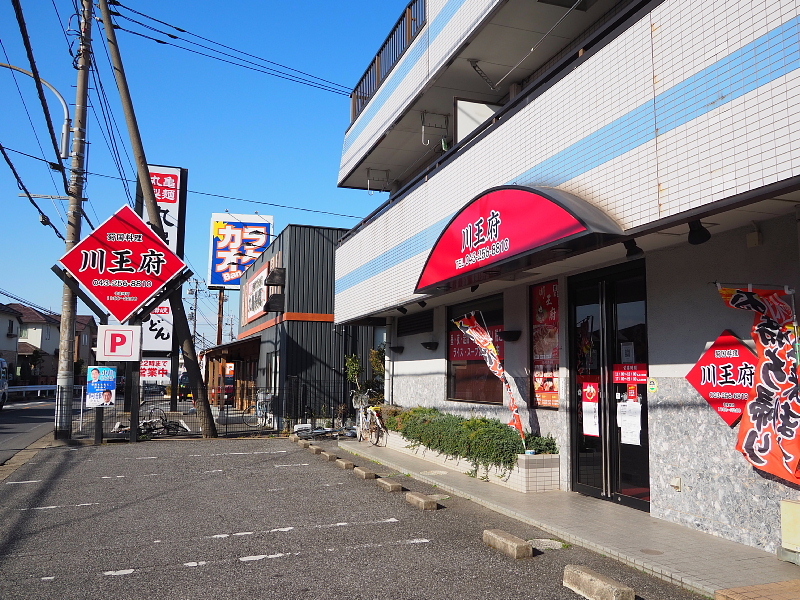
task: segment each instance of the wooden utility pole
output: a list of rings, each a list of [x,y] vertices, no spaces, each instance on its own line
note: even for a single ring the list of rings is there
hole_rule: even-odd
[[[121,101],[128,129],[144,203],[151,226],[156,233],[163,237],[162,223],[151,181],[144,149],[133,106],[109,9],[107,0],[100,0],[100,6],[103,22]],[[207,390],[203,382],[200,369],[183,302],[180,287],[168,297],[174,318],[175,333],[180,343],[184,358],[184,363],[196,400],[203,437],[217,437],[217,431],[208,401]]]
[[[83,0],[80,27],[81,34],[77,67],[78,71],[72,146],[71,176],[68,190],[69,200],[68,218],[66,226],[66,251],[71,250],[80,240],[83,193],[85,178],[85,155],[87,124],[87,112],[90,70],[91,64],[91,29],[93,18],[93,7],[92,0]],[[72,428],[72,407],[74,388],[74,362],[75,324],[77,309],[77,299],[75,294],[66,283],[63,287],[57,379],[57,388],[54,435],[55,439],[70,439]]]

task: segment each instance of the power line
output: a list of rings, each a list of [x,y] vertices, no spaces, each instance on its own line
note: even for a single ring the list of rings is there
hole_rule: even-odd
[[[303,207],[284,205],[280,204],[223,195],[193,190],[186,190],[190,193],[249,203],[271,206],[288,209],[342,217],[358,219],[362,219],[363,217],[313,209]],[[91,172],[87,171],[86,174],[112,179],[122,180],[124,178],[110,175]],[[7,148],[8,150],[40,161],[47,162],[46,160],[11,148]],[[127,181],[135,183],[137,181],[128,179]]]
[[[183,33],[190,35],[240,54],[254,58],[262,62],[276,66],[320,81],[341,88],[349,95],[351,91],[349,87],[331,81],[285,65],[237,49],[191,32],[185,29],[177,27],[166,22],[140,12],[124,5],[116,0],[111,0],[110,4],[117,6]],[[159,30],[143,24],[119,13],[113,13],[151,29],[174,39],[179,39],[188,43],[192,43],[208,49],[208,47]],[[230,56],[229,54],[216,50],[211,50]]]
[[[17,181],[18,186],[25,194],[31,203],[40,214],[40,221],[43,225],[50,226],[62,241],[66,241],[64,237],[34,200],[26,187],[9,157],[4,148],[0,143],[0,151]]]
[[[0,294],[6,296],[24,304],[39,311],[47,313],[53,315],[58,315],[60,314],[51,310],[40,306],[23,298],[11,293],[6,291],[7,290],[0,289]]]
[[[114,24],[114,28],[158,43],[163,45],[167,45],[236,66],[265,74],[336,94],[349,97],[350,93],[335,88],[325,84],[320,84],[294,76],[290,74],[280,74],[276,71],[268,68],[259,68],[235,62],[176,44],[162,40],[122,27]]]

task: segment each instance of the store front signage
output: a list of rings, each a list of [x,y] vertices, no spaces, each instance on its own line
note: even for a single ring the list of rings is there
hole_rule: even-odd
[[[558,284],[555,280],[545,283],[536,285],[531,288],[532,300],[531,313],[532,333],[532,362],[533,390],[534,402],[537,407],[559,408],[559,380],[558,376],[560,356],[558,335],[559,317]]]
[[[271,216],[257,215],[244,215],[225,213],[212,213],[211,232],[210,264],[208,281],[210,289],[240,289],[240,281],[247,267],[254,263],[269,245],[273,237],[274,222]]]
[[[587,226],[575,215],[553,199],[527,188],[509,186],[490,190],[475,198],[451,220],[432,249],[417,285],[417,292],[434,287],[438,284],[536,249],[540,249],[589,231]]]
[[[124,322],[140,309],[171,280],[186,268],[185,264],[129,206],[125,205],[63,256],[60,261],[67,271],[81,284],[96,297],[100,304],[117,320]]]
[[[748,400],[752,393],[757,359],[753,352],[737,337],[730,331],[726,329],[701,357],[697,364],[691,369],[686,378],[729,426],[735,425],[742,416]]]
[[[636,363],[632,364],[615,364],[613,367],[612,377],[613,383],[628,384],[647,384],[648,380],[648,364],[643,364]]]
[[[460,330],[449,331],[449,360],[456,360],[465,361],[476,360],[484,360],[481,349],[473,340],[470,336]],[[499,332],[504,330],[504,326],[500,325],[496,326],[490,326],[485,329],[491,338],[500,360],[504,360],[504,343],[499,336]]]

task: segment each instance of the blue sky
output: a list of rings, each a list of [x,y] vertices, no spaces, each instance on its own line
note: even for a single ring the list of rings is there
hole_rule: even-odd
[[[118,37],[149,163],[188,167],[190,190],[364,217],[387,196],[335,187],[344,133],[349,123],[349,99],[223,63],[120,31]],[[407,4],[405,0],[352,0],[342,3],[302,0],[275,2],[184,0],[123,0],[126,6],[204,37],[352,88]],[[61,284],[49,269],[64,254],[64,243],[39,222],[38,213],[20,193],[4,160],[0,164],[0,188],[4,217],[0,287],[39,305],[61,311]],[[69,104],[74,105],[76,76],[64,28],[76,25],[72,0],[21,0],[40,74],[63,94]],[[190,192],[187,209],[187,258],[197,277],[207,278],[210,213],[217,212],[274,215],[277,232],[290,223],[352,227],[355,219],[210,197]],[[51,143],[32,79],[0,67],[0,143],[9,148],[54,161]],[[103,221],[126,202],[125,190],[119,181],[90,174],[85,195],[90,199],[85,209],[95,225]],[[126,177],[133,179],[132,156],[111,70],[102,44],[100,24],[92,27],[100,75],[127,152],[121,152]],[[65,195],[59,179],[44,163],[9,151],[13,163],[31,194]],[[0,3],[0,61],[30,69],[11,2]],[[94,108],[89,117],[89,172],[119,176],[95,114],[100,115],[97,96],[93,94]],[[199,331],[213,340],[216,306],[216,297],[200,301]],[[37,203],[63,233],[65,201],[41,199]],[[49,91],[45,91],[57,133],[63,120],[61,106]],[[238,314],[238,295],[232,294],[225,313]],[[120,12],[161,29],[168,28],[124,10]],[[120,18],[121,26],[145,32],[141,27]],[[0,303],[13,301],[0,295]]]

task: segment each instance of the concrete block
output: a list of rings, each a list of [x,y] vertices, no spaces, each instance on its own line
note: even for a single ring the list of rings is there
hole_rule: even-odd
[[[421,510],[437,510],[438,504],[435,500],[419,492],[406,492],[406,501]]]
[[[341,468],[346,470],[350,470],[354,469],[354,463],[347,461],[343,459],[337,459],[335,462],[336,465]]]
[[[635,600],[634,590],[612,579],[583,566],[577,565],[567,565],[564,570],[563,585],[578,594],[590,600]]]
[[[379,487],[388,492],[399,492],[403,489],[402,485],[398,482],[387,479],[378,478],[377,483]]]
[[[374,472],[370,471],[363,467],[354,467],[354,473],[363,479],[375,479],[376,475]]]
[[[321,454],[322,450],[323,449],[317,446],[311,445],[306,448],[312,453],[316,455]]]
[[[292,442],[296,442],[301,438],[295,434],[291,434],[288,436],[288,440]]]
[[[337,460],[338,459],[337,455],[331,452],[326,452],[324,451],[320,453],[320,455],[323,459],[329,462],[332,462]]]
[[[299,440],[298,443],[302,448],[308,448],[312,445],[310,441],[308,440]]]
[[[533,553],[533,548],[529,542],[502,530],[497,529],[483,530],[483,542],[489,546],[499,550],[505,554],[515,559],[531,557]]]

